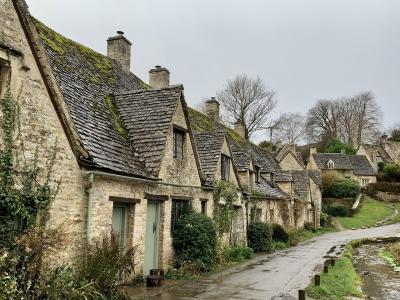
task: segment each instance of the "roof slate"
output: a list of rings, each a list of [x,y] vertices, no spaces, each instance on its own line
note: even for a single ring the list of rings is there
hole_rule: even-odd
[[[83,146],[89,155],[89,159],[81,162],[89,166],[142,177],[152,177],[147,170],[130,143],[126,138],[126,132],[116,111],[116,105],[108,95],[128,91],[148,88],[148,86],[132,73],[124,71],[118,62],[60,35],[37,20],[33,19],[50,64],[57,83],[63,96],[77,130],[83,142]]]
[[[293,179],[293,185],[295,194],[296,194],[304,199],[307,199],[308,195],[309,195],[310,191],[309,179],[308,172],[304,170],[305,171],[291,171]]]
[[[206,183],[211,184],[214,182],[218,163],[221,153],[221,151],[225,136],[225,132],[221,131],[216,131],[214,132],[200,132],[194,133],[194,137],[195,143],[199,156],[202,168],[206,181]]]
[[[279,199],[286,199],[287,195],[282,191],[278,188],[271,187],[267,180],[261,175],[259,182],[255,182],[255,191],[259,193],[268,198]]]
[[[312,155],[319,169],[327,169],[327,162],[331,159],[334,163],[334,169],[341,170],[354,170],[354,175],[367,175],[372,176],[376,174],[372,166],[365,155],[347,155],[339,153],[316,153]]]
[[[182,94],[183,86],[172,86],[164,89],[158,89],[134,91],[121,94],[115,95],[115,101],[122,121],[126,129],[129,141],[131,142],[140,159],[143,159],[146,167],[153,175],[158,176],[160,168],[165,145],[171,126],[172,119],[176,109],[177,104]]]
[[[274,181],[279,182],[290,182],[293,180],[292,176],[291,171],[278,171],[274,172]]]

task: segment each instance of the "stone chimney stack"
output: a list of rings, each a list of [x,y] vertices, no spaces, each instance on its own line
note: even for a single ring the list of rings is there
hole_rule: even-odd
[[[125,71],[130,71],[131,49],[132,43],[124,36],[124,32],[120,31],[117,31],[117,35],[107,39],[107,56],[119,62],[122,66]]]
[[[388,136],[387,134],[383,134],[380,139],[380,144],[382,145],[386,144],[388,140]]]
[[[158,65],[157,66],[149,71],[149,85],[154,89],[159,89],[169,87],[170,83],[170,74],[169,70],[165,68]]]
[[[238,120],[234,125],[234,129],[238,135],[245,139],[246,135],[246,132],[244,122],[242,120]]]
[[[206,100],[205,105],[206,115],[210,118],[216,123],[220,121],[220,105],[218,101],[217,101],[215,97],[211,97],[209,100]]]
[[[310,153],[310,155],[317,153],[317,148],[315,147],[311,147],[309,151]]]

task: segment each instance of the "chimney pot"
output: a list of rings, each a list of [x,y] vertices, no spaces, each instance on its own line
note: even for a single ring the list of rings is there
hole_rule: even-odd
[[[119,62],[125,71],[130,71],[131,53],[131,48],[132,44],[124,35],[124,31],[117,31],[117,35],[107,39],[107,56]]]
[[[169,87],[170,83],[170,74],[169,70],[156,64],[155,68],[151,69],[149,72],[149,84],[152,88],[156,89],[165,88]]]
[[[217,101],[215,97],[212,97],[208,100],[206,100],[205,105],[206,115],[210,118],[215,122],[219,122],[220,120],[220,105],[218,101]]]

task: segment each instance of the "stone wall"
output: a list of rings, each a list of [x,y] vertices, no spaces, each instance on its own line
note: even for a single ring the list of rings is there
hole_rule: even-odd
[[[23,146],[25,150],[25,156],[28,161],[32,160],[36,147],[39,146],[40,155],[40,165],[44,166],[45,160],[51,152],[50,148],[57,142],[59,149],[54,170],[54,179],[62,179],[60,190],[52,206],[50,222],[52,226],[61,225],[66,232],[66,242],[64,251],[56,254],[61,261],[72,260],[83,253],[84,247],[85,218],[86,214],[85,185],[85,179],[81,172],[45,86],[15,10],[11,1],[5,0],[0,0],[0,23],[2,27],[2,33],[1,40],[22,52],[23,56],[9,54],[0,48],[0,59],[10,62],[11,70],[11,80],[10,87],[12,95],[16,98],[21,108],[21,140],[16,143],[17,150]]]

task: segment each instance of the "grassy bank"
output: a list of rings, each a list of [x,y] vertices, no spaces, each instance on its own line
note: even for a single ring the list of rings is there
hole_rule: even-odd
[[[393,214],[393,208],[387,203],[380,201],[375,200],[369,197],[365,197],[361,208],[354,216],[350,217],[338,217],[337,220],[341,223],[344,228],[348,229],[355,228],[359,228],[365,226],[374,226],[378,222],[388,217]]]
[[[346,246],[344,256],[337,260],[335,266],[329,268],[329,273],[321,273],[321,285],[317,287],[313,283],[306,289],[307,295],[314,299],[333,300],[343,300],[348,299],[349,296],[362,296],[362,292],[360,290],[361,280],[353,267],[352,258],[353,248],[351,244]]]

